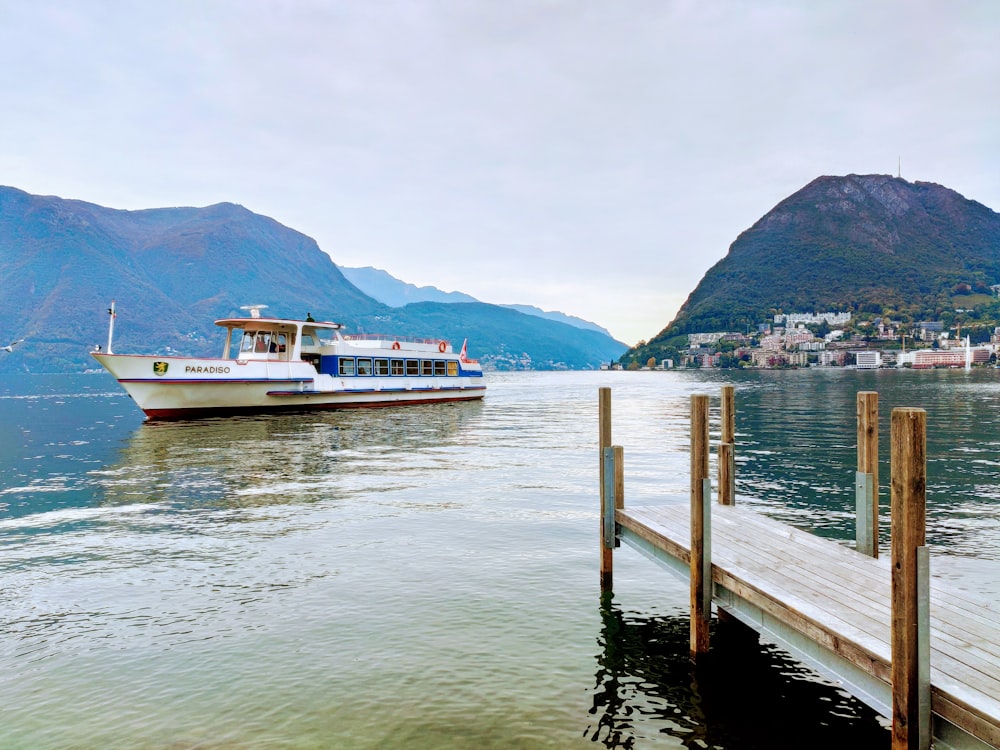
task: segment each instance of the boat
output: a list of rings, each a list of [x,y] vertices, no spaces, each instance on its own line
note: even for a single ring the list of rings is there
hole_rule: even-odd
[[[347,333],[340,323],[317,321],[308,313],[305,320],[262,317],[263,304],[246,306],[250,317],[223,318],[214,322],[226,331],[220,358],[112,353],[112,339],[116,315],[113,301],[106,352],[97,347],[91,354],[114,377],[150,420],[186,419],[259,412],[354,408],[437,403],[483,399],[486,388],[480,363],[468,357],[466,342],[457,353],[448,340]]]

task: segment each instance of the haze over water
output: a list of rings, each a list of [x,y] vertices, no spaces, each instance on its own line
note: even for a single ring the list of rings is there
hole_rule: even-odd
[[[765,645],[748,644],[717,628],[712,645],[718,657],[694,671],[687,660],[687,585],[625,547],[616,554],[615,597],[601,602],[597,566],[597,388],[613,388],[614,442],[625,446],[626,503],[687,502],[688,400],[697,391],[716,397],[723,382],[737,385],[738,500],[784,521],[845,542],[853,538],[854,404],[857,390],[879,390],[881,399],[883,546],[888,522],[888,418],[894,405],[928,409],[928,534],[934,570],[973,595],[996,599],[1000,575],[1000,380],[995,372],[808,372],[544,373],[492,374],[484,403],[150,424],[107,376],[48,376],[0,382],[0,748],[336,748],[799,747],[804,735],[818,748],[885,746],[884,724],[867,709]]]

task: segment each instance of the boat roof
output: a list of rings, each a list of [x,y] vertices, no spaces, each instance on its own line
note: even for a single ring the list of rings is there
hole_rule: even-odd
[[[249,325],[265,328],[283,325],[287,325],[329,329],[334,330],[344,328],[341,324],[335,322],[276,318],[259,316],[261,317],[244,317],[219,319],[215,321],[216,325],[229,328],[243,328]]]

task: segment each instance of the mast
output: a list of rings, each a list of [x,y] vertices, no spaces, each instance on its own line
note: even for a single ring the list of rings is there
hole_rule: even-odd
[[[115,306],[115,302],[113,299],[109,308],[108,309],[108,313],[110,317],[109,322],[109,326],[107,346],[107,353],[112,354],[112,343],[114,328],[114,322],[116,317]]]

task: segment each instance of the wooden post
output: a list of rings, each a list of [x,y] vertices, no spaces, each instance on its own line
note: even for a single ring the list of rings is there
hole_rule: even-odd
[[[605,449],[611,447],[611,389],[607,387],[600,387],[599,392],[599,471],[601,535],[600,553],[601,557],[600,568],[601,591],[608,591],[612,590],[612,577],[613,563],[612,558],[613,544],[610,548],[604,544],[604,525],[609,499],[607,492],[605,472]]]
[[[725,384],[722,388],[720,413],[721,423],[721,432],[718,459],[718,503],[725,505],[735,505],[735,409],[734,386]]]
[[[892,695],[892,750],[920,750],[921,735],[929,736],[929,727],[922,729],[920,719],[922,699],[919,692],[921,682],[918,579],[918,548],[925,544],[926,458],[926,412],[921,409],[896,409],[892,410],[891,425],[891,582],[892,612],[891,617]]]
[[[859,551],[872,557],[878,558],[879,522],[878,428],[878,392],[864,391],[857,394],[857,473],[856,486],[857,510],[857,547]],[[861,478],[862,474],[871,475],[871,480]],[[868,485],[872,488],[870,498],[868,494]]]
[[[710,573],[705,576],[706,534],[706,507],[710,502],[710,483],[706,482],[709,466],[709,400],[707,395],[693,394],[691,398],[691,434],[690,523],[691,532],[690,551],[690,651],[692,659],[707,652],[709,647],[709,632],[710,606],[705,606],[710,600],[712,582]],[[706,586],[709,593],[706,597]]]

